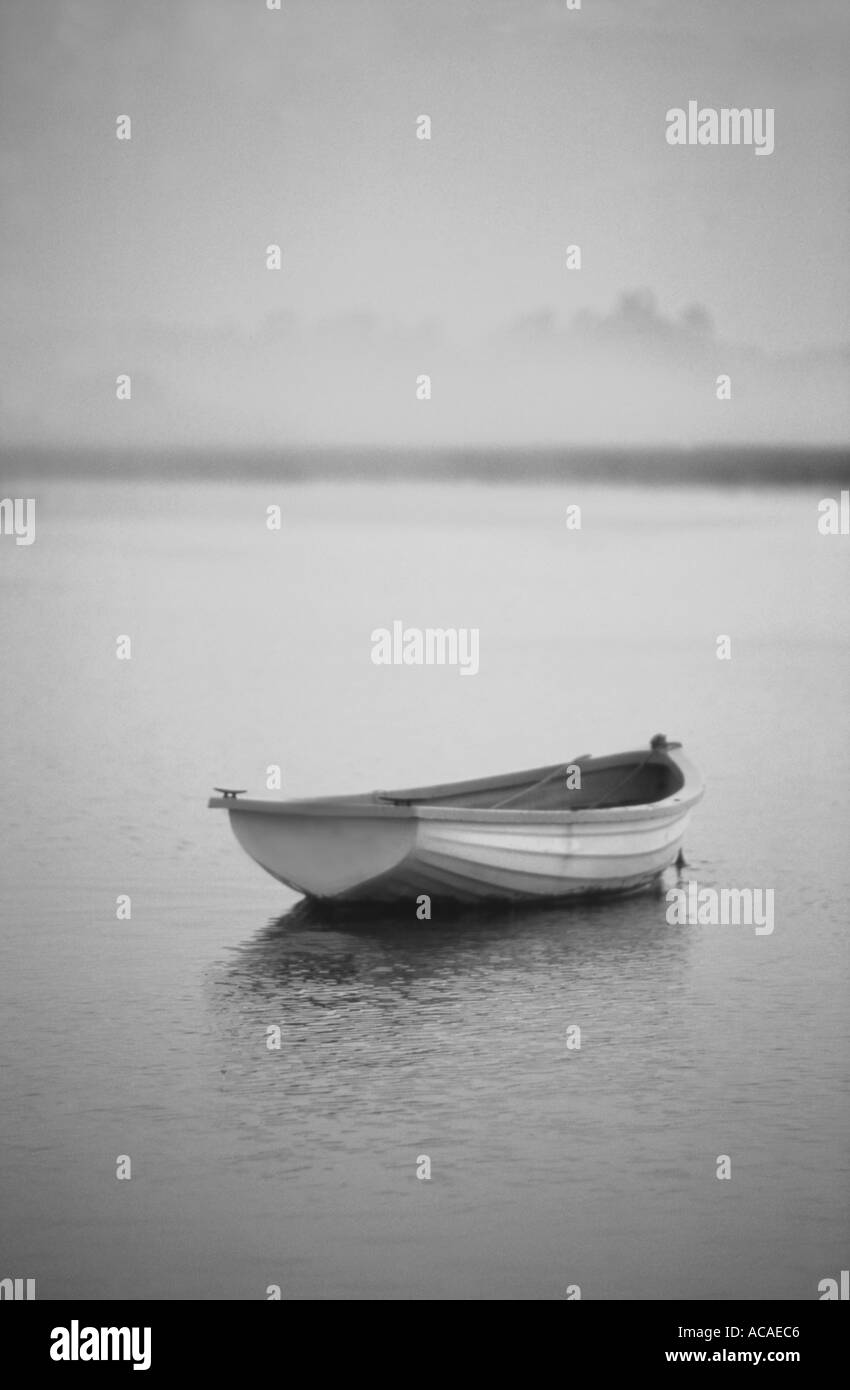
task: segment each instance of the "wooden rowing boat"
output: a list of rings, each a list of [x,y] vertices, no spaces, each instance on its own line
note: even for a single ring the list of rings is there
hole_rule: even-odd
[[[308,897],[337,902],[392,902],[427,895],[440,901],[541,900],[637,891],[651,884],[679,855],[690,812],[704,793],[701,778],[676,744],[658,734],[648,748],[602,757],[585,755],[565,763],[485,779],[395,791],[283,801],[240,799],[241,794],[218,788],[208,806],[227,811],[236,838],[249,855],[272,876]]]

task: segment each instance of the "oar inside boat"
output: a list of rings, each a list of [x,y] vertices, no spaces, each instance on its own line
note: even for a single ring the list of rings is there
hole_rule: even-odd
[[[509,806],[518,804],[525,799],[533,799],[534,794],[540,791],[545,786],[554,781],[556,777],[562,776],[566,778],[569,768],[576,766],[580,767],[582,760],[587,760],[592,756],[589,752],[572,759],[566,764],[552,770],[537,782],[530,787],[525,788],[501,801],[496,803],[493,809],[504,809]]]

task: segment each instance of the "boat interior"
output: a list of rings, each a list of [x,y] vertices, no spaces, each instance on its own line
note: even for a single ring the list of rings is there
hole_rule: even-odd
[[[377,799],[399,805],[416,804],[475,808],[533,810],[583,810],[651,804],[676,794],[684,784],[683,772],[662,752],[641,750],[616,757],[595,759],[584,755],[556,765],[491,778],[396,791],[383,791],[375,794]],[[576,767],[580,770],[580,779],[567,770]]]

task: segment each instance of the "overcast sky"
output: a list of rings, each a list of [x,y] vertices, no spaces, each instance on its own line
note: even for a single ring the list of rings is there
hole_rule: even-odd
[[[2,0],[2,261],[5,437],[80,442],[418,442],[843,440],[847,437],[848,250],[848,14],[845,0],[585,0],[577,13],[562,0],[286,0],[272,13],[262,0]],[[764,158],[749,148],[672,148],[665,141],[665,112],[696,98],[702,105],[775,108],[775,153]],[[716,402],[713,382],[723,370],[733,374],[733,401]],[[116,374],[132,374],[133,403],[114,401]],[[265,246],[277,241],[284,252],[281,272],[265,270]],[[414,400],[418,373],[432,374],[433,400]],[[115,140],[115,118],[132,117],[132,141]],[[582,270],[566,270],[564,249],[581,245]],[[431,116],[431,142],[416,139],[418,115]],[[704,311],[680,323],[689,305]]]

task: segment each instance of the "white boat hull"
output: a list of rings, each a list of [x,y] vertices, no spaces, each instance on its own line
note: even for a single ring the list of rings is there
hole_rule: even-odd
[[[319,899],[358,902],[412,900],[421,894],[462,902],[485,900],[540,900],[636,891],[651,884],[678,857],[692,807],[703,789],[686,760],[671,754],[682,774],[676,793],[655,803],[572,810],[428,804],[390,794],[293,802],[215,800],[209,804],[227,809],[235,836],[248,854],[272,876],[300,892]]]

